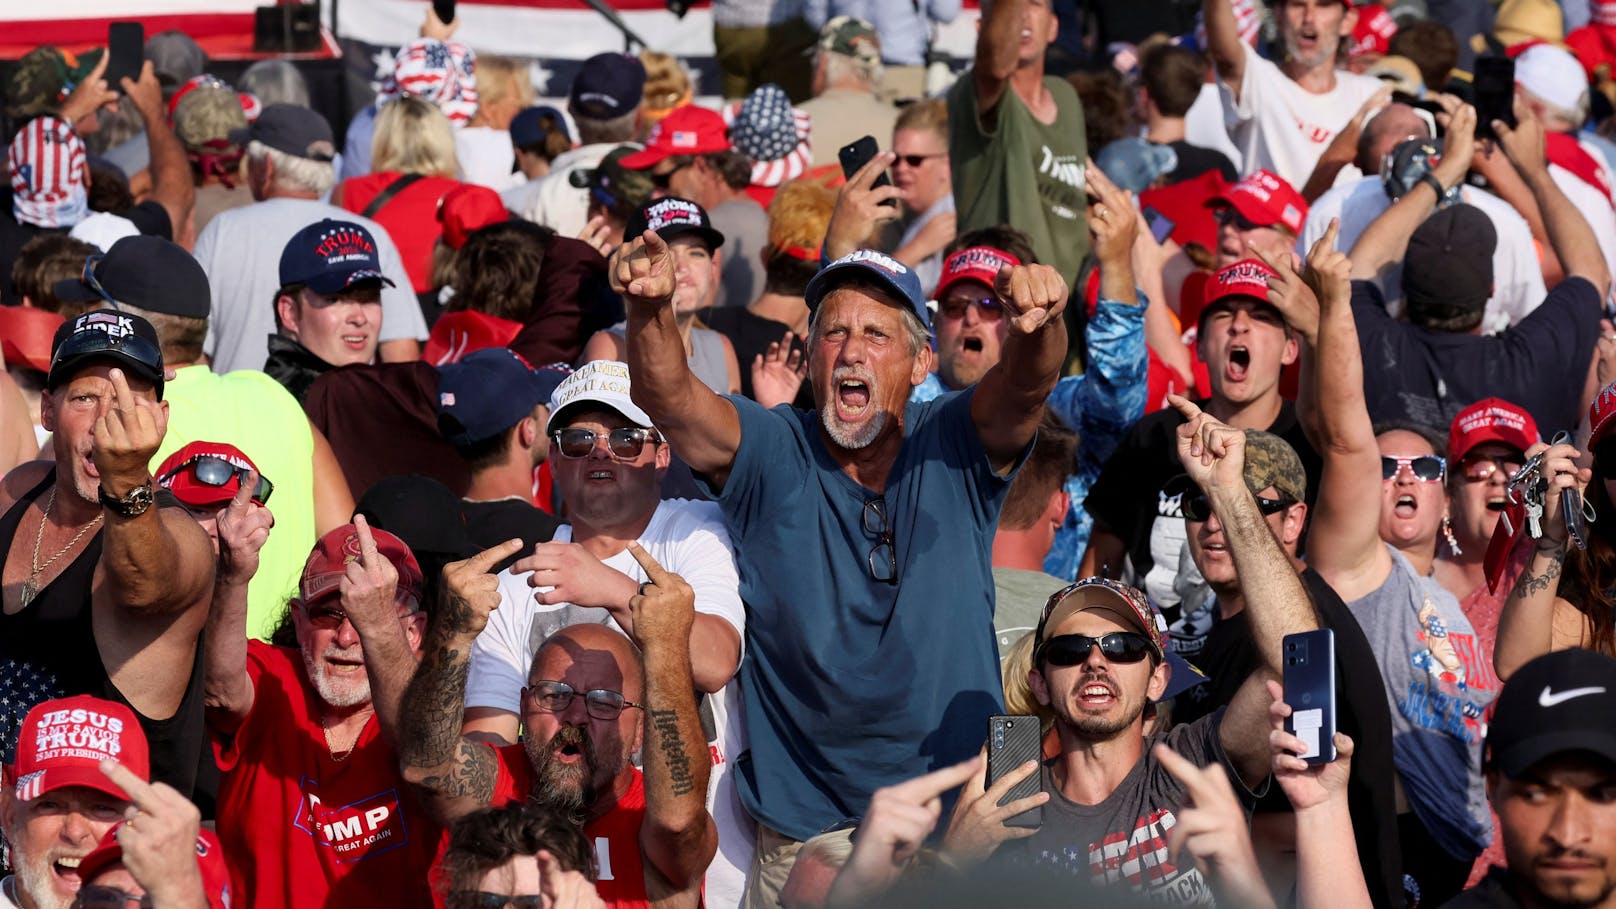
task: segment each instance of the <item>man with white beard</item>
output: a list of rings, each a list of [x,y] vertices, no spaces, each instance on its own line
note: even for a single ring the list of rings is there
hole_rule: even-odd
[[[425,871],[432,863],[441,831],[421,808],[400,774],[392,732],[404,690],[416,666],[425,624],[422,570],[406,545],[387,531],[370,529],[362,516],[320,538],[309,557],[289,609],[297,647],[276,647],[246,637],[246,589],[274,520],[266,507],[250,498],[257,481],[252,474],[217,520],[220,557],[207,633],[207,716],[222,777],[216,831],[233,864],[233,890],[246,906],[323,907],[342,893],[365,893],[367,903],[397,909],[429,909],[434,899]]]

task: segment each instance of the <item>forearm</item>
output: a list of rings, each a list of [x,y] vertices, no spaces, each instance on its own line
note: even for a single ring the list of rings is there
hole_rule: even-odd
[[[1313,602],[1291,559],[1274,535],[1250,491],[1242,483],[1237,487],[1214,489],[1209,494],[1214,511],[1223,527],[1239,578],[1253,641],[1265,667],[1277,675],[1282,664],[1282,641],[1287,634],[1311,631],[1320,626]]]
[[[1301,909],[1369,909],[1373,904],[1362,872],[1349,810],[1344,797],[1320,805],[1295,811],[1297,855],[1297,906]]]
[[[646,815],[643,836],[662,847],[656,850],[665,858],[657,867],[676,887],[683,888],[697,880],[711,858],[710,845],[712,822],[705,808],[710,762],[689,674],[690,656],[685,646],[666,647],[653,644],[645,648],[646,695],[643,750]]]
[[[194,205],[195,193],[189,161],[183,147],[174,132],[162,116],[150,117],[143,112],[150,156],[149,170],[152,180],[152,198],[162,204],[170,217],[173,239],[178,242],[184,233]]]
[[[979,74],[1000,81],[1007,80],[1016,68],[1024,10],[1027,0],[999,0],[992,5],[987,19],[979,28],[974,69]]]
[[[248,647],[247,629],[248,579],[232,579],[221,572],[216,579],[207,623],[204,674],[204,703],[213,725],[234,727],[250,711],[254,696],[252,683],[246,667]]]
[[[1365,229],[1350,253],[1352,279],[1382,282],[1383,274],[1389,265],[1402,261],[1412,232],[1434,211],[1437,200],[1435,190],[1422,181],[1416,184]]]
[[[443,821],[491,803],[496,775],[492,751],[487,746],[464,740],[460,732],[464,711],[464,698],[472,639],[434,628],[424,649],[422,659],[404,694],[398,725],[398,750],[402,773],[407,780],[425,790],[433,800],[435,813]]]
[[[1500,679],[1507,679],[1526,662],[1551,650],[1553,645],[1553,617],[1566,551],[1563,543],[1535,549],[1529,562],[1509,594],[1500,613],[1494,649],[1495,670]]]
[[[1362,351],[1350,302],[1343,300],[1321,300],[1317,336],[1312,348],[1316,355],[1313,359],[1311,389],[1317,398],[1316,421],[1320,438],[1311,440],[1320,452],[1328,457],[1331,451],[1360,453],[1375,448],[1372,422],[1369,416],[1364,389]]]
[[[1245,62],[1243,46],[1231,0],[1205,0],[1203,7],[1203,19],[1207,36],[1208,52],[1211,57],[1220,77],[1230,86],[1237,98]]]
[[[313,441],[313,489],[316,532],[322,535],[346,524],[350,521],[355,505],[353,497],[339,463],[325,436],[311,426]]]
[[[1541,212],[1549,243],[1567,277],[1582,277],[1593,283],[1603,299],[1608,289],[1609,274],[1603,253],[1587,220],[1553,180],[1545,166],[1540,170],[1523,174],[1523,179]]]
[[[1354,118],[1349,127],[1337,136],[1319,159],[1301,190],[1304,199],[1311,204],[1333,187],[1341,171],[1354,161],[1357,138],[1359,134],[1358,119]]]
[[[418,340],[409,338],[380,341],[377,358],[381,362],[412,362],[421,359],[421,347]]]
[[[374,625],[365,622],[366,627],[355,627],[359,635],[374,708],[384,735],[396,744],[400,737],[400,721],[404,696],[417,665],[417,656],[411,650],[400,622],[390,617]]]
[[[201,537],[202,531],[188,515],[166,515],[165,510],[154,504],[143,513],[133,517],[124,517],[109,508],[104,508],[105,524],[102,564],[112,603],[139,612],[159,614],[180,612],[196,604],[213,581],[214,559],[202,557],[196,546],[181,546],[181,533]]]
[[[703,384],[691,371],[671,304],[649,312],[637,306],[629,309],[626,332],[627,360],[632,377],[631,396],[635,404],[643,408],[668,441],[679,446],[682,457],[696,472],[712,475],[730,467],[740,440],[739,420],[732,405]]]

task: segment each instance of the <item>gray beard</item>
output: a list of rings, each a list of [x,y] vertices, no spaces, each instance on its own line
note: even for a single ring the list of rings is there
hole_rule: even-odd
[[[885,428],[890,415],[884,411],[877,412],[872,418],[858,428],[848,428],[835,419],[835,401],[826,401],[821,410],[821,421],[826,432],[839,447],[849,450],[859,450],[873,443]]]

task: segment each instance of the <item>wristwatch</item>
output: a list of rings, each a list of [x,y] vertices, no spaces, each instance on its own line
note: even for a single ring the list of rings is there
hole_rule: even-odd
[[[148,479],[145,483],[130,490],[121,497],[115,497],[109,494],[104,487],[99,487],[99,497],[100,503],[122,517],[136,517],[146,512],[154,502],[154,490],[152,482]]]

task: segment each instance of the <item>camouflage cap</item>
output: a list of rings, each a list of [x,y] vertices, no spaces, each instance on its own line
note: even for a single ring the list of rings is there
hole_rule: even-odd
[[[188,92],[180,98],[173,111],[173,127],[180,141],[189,151],[199,151],[209,147],[209,143],[224,143],[231,146],[230,137],[232,131],[246,129],[248,122],[240,98],[234,90],[221,85],[202,85]]]
[[[1247,486],[1254,494],[1271,487],[1291,502],[1305,501],[1307,487],[1306,474],[1298,455],[1291,445],[1282,438],[1269,432],[1246,429],[1244,476]]]
[[[871,23],[856,17],[843,15],[830,19],[821,30],[817,50],[831,52],[871,62],[879,62],[881,58],[881,46],[879,36]]]
[[[633,170],[621,166],[622,159],[641,150],[637,145],[622,145],[608,152],[595,168],[575,170],[568,178],[575,187],[589,189],[593,200],[607,206],[625,203],[632,208],[638,208],[649,200],[655,187],[649,170]]]
[[[12,71],[6,87],[6,114],[14,120],[23,120],[42,115],[56,113],[80,81],[92,73],[103,52],[98,48],[79,55],[69,54],[52,45],[44,45],[34,49],[20,59]]]

